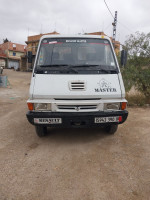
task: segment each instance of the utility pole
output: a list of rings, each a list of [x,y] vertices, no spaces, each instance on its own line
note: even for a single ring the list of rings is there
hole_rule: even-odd
[[[116,33],[117,19],[117,11],[115,11],[115,13],[114,22],[112,23],[113,27],[113,33],[112,42],[115,49],[115,43]]]

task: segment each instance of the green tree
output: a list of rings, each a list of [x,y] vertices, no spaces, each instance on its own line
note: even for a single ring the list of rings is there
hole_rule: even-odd
[[[3,43],[6,43],[10,41],[6,38],[7,39],[3,39]]]
[[[124,47],[128,52],[128,58],[127,67],[123,69],[122,74],[124,79],[125,85],[128,91],[133,85],[134,85],[136,89],[145,95],[145,97],[149,99],[150,97],[150,33],[147,34],[143,33],[136,32],[134,35],[132,33],[125,42],[125,46]]]

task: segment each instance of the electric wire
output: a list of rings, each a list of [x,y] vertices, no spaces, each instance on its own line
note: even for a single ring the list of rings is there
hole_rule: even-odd
[[[130,32],[133,33],[135,31],[133,31],[129,28],[123,24],[119,21],[117,21],[117,22]]]
[[[107,4],[105,0],[104,1],[104,2],[108,10],[113,18],[114,20],[114,17],[112,13]]]
[[[130,32],[134,33],[133,32],[135,31],[133,31],[119,21],[117,19],[117,22]],[[109,12],[113,18],[114,20],[114,17],[112,13],[105,0],[104,1],[104,2]]]

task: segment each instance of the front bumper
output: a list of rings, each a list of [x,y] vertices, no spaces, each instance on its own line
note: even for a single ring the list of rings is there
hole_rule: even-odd
[[[95,123],[95,117],[105,117],[120,116],[122,117],[122,121],[120,122],[110,122],[114,124],[120,124],[126,121],[126,120],[128,116],[128,111],[126,110],[122,110],[124,111],[116,111],[108,112],[104,111],[98,112],[80,112],[76,113],[70,112],[72,113],[66,112],[60,112],[62,113],[56,112],[38,112],[28,111],[26,115],[29,122],[33,125],[43,126],[50,127],[64,127],[62,128],[71,127],[96,127],[105,126],[109,124],[111,123],[107,123]],[[34,118],[60,118],[62,119],[62,123],[60,124],[38,124],[34,123]]]

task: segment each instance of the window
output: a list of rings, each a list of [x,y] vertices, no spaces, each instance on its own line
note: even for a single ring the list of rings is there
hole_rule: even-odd
[[[83,39],[77,38],[57,38],[53,39],[49,38],[48,39],[44,39],[41,43],[40,50],[38,54],[37,63],[37,64],[36,68],[40,69],[40,70],[46,67],[46,70],[50,70],[56,67],[55,72],[62,68],[64,68],[64,66],[76,68],[75,73],[89,73],[91,72],[92,69],[93,73],[101,73],[99,72],[102,68],[105,74],[106,72],[111,73],[110,71],[116,70],[116,74],[117,72],[117,68],[115,60],[113,54],[111,46],[108,40],[102,39],[93,39],[87,38]]]
[[[16,48],[16,44],[13,44],[13,48]]]

